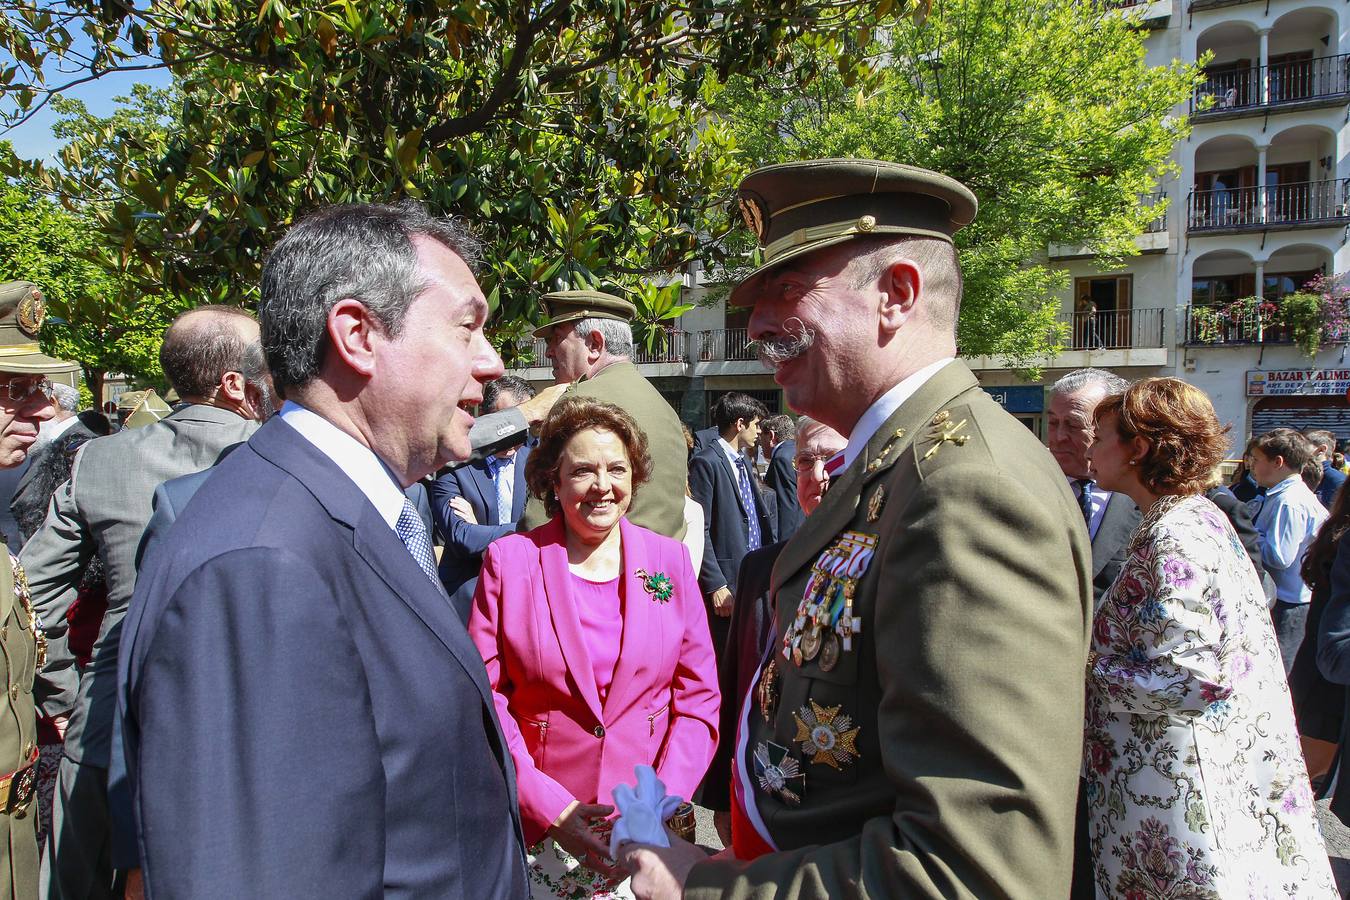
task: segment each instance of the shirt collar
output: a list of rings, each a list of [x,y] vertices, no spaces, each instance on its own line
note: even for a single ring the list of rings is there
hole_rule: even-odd
[[[287,399],[279,413],[283,421],[334,462],[369,500],[391,528],[395,528],[407,498],[390,471],[372,450],[324,418],[292,401]]]
[[[935,374],[946,365],[953,361],[955,357],[946,357],[931,364],[910,375],[894,386],[873,403],[855,425],[850,435],[848,444],[844,451],[844,468],[851,466],[870,440],[880,428],[902,404],[914,394]]]
[[[737,464],[742,456],[723,438],[719,436],[717,439],[717,443],[733,466]]]
[[[1301,482],[1301,475],[1297,474],[1292,474],[1266,490],[1266,497],[1281,493],[1293,486],[1294,482]]]

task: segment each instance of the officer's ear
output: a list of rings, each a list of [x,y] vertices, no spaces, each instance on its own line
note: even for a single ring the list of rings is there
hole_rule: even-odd
[[[598,330],[593,330],[586,337],[585,341],[588,351],[588,357],[590,362],[595,362],[605,353],[606,347],[605,336]]]
[[[888,334],[895,334],[913,315],[923,288],[923,275],[918,265],[912,260],[900,258],[887,265],[880,278],[879,315],[881,332]]]

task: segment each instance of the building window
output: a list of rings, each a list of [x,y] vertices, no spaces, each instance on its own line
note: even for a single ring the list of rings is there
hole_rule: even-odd
[[[1132,297],[1132,275],[1122,275],[1076,279],[1074,286],[1075,299],[1071,333],[1072,349],[1101,349],[1130,346]]]

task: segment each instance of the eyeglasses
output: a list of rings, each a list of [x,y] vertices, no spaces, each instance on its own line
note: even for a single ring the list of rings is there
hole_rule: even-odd
[[[45,377],[40,377],[35,379],[25,378],[17,378],[9,380],[6,385],[7,396],[11,402],[18,403],[26,401],[36,393],[40,392],[49,399],[52,397],[52,385],[49,379]]]
[[[817,454],[807,453],[799,453],[794,459],[796,469],[801,472],[806,472],[812,470],[817,463],[823,464],[836,455],[840,451],[830,451]]]

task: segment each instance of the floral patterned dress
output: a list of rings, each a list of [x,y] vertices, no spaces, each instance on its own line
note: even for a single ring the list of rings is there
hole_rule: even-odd
[[[1122,570],[1096,610],[1088,672],[1085,761],[1091,842],[1098,896],[1136,900],[1208,900],[1212,898],[1337,898],[1297,736],[1289,694],[1259,579],[1225,515],[1204,497],[1165,498],[1139,527]]]

